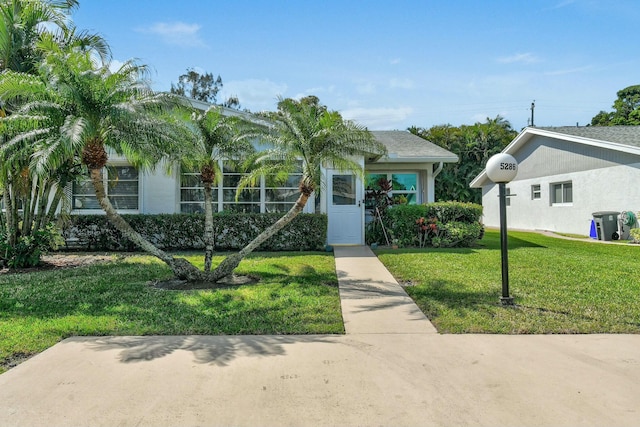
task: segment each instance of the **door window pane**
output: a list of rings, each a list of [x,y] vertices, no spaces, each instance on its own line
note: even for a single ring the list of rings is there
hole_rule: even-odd
[[[355,182],[356,180],[354,175],[333,175],[332,180],[332,199],[333,205],[356,205],[356,187]]]

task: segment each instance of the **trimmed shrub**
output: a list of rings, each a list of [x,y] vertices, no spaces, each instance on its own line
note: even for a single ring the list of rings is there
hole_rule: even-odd
[[[471,203],[451,202],[437,202],[423,205],[401,205],[395,206],[388,211],[389,222],[387,226],[393,238],[397,240],[400,246],[469,247],[481,237],[483,228],[480,220],[483,206]]]
[[[124,219],[137,231],[155,245],[166,250],[191,250],[204,248],[204,216],[199,214],[159,214],[155,215],[140,214],[136,215],[123,215]],[[105,250],[114,251],[137,251],[137,247],[112,226],[104,215],[78,215],[71,218],[63,233],[68,247],[91,251]],[[214,245],[216,250],[239,250],[266,228],[281,218],[282,214],[249,214],[222,213],[214,215]],[[320,214],[300,214],[286,227],[262,245],[258,250],[275,251],[317,250],[324,247],[326,241],[327,225],[327,216]]]

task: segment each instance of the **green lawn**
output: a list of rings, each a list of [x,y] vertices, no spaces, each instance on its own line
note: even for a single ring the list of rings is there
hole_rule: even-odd
[[[236,273],[261,277],[258,284],[216,290],[164,291],[147,286],[150,281],[171,277],[170,271],[155,259],[144,256],[128,257],[109,263],[65,270],[0,275],[0,373],[21,359],[39,352],[70,336],[113,335],[252,334],[307,334],[344,333],[333,254],[298,253],[257,254],[243,261]],[[202,263],[202,256],[187,257],[195,264]],[[214,265],[223,259],[215,258]]]
[[[515,299],[516,306],[508,309],[498,303],[501,292],[501,265],[499,231],[488,231],[478,247],[469,249],[407,249],[378,251],[379,258],[400,282],[412,284],[405,289],[441,333],[640,333],[640,247],[636,245],[610,245],[553,238],[534,233],[509,232],[509,263],[510,293]]]

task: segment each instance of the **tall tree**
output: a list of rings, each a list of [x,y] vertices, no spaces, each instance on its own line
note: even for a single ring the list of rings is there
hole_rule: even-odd
[[[42,148],[32,157],[38,169],[45,171],[52,171],[74,158],[78,158],[89,173],[98,202],[108,218],[123,235],[139,247],[167,263],[178,278],[193,279],[200,276],[200,271],[183,259],[174,257],[157,248],[132,228],[118,213],[105,193],[103,171],[109,159],[109,152],[126,157],[131,164],[140,169],[155,167],[167,153],[176,152],[176,146],[193,140],[193,131],[169,112],[177,106],[172,95],[153,93],[146,78],[148,68],[131,61],[126,61],[118,71],[112,73],[108,67],[96,65],[90,53],[76,50],[63,50],[56,46],[52,45],[38,76],[6,71],[0,85],[0,97],[19,106],[14,117],[24,121],[45,119],[34,131],[19,135],[16,140],[32,140]],[[50,126],[46,118],[57,111],[63,114],[62,126]]]
[[[212,256],[214,249],[212,195],[213,187],[221,178],[220,162],[244,159],[254,151],[251,139],[253,133],[248,125],[241,125],[239,118],[223,115],[220,107],[211,107],[205,113],[194,113],[194,121],[196,125],[197,137],[195,145],[187,146],[188,150],[180,155],[181,167],[188,171],[197,170],[204,189],[205,227],[204,232],[205,256],[204,271],[208,273],[211,269]]]
[[[355,158],[367,154],[383,154],[386,150],[384,146],[375,140],[367,129],[350,121],[344,120],[338,112],[330,111],[314,95],[297,101],[292,99],[281,99],[278,104],[278,111],[270,116],[273,125],[264,136],[265,141],[273,147],[257,154],[252,172],[241,179],[238,191],[253,184],[262,176],[279,177],[284,180],[287,175],[298,170],[302,161],[302,175],[299,185],[300,194],[294,205],[285,215],[264,231],[237,253],[228,256],[212,273],[212,279],[217,280],[231,274],[241,260],[292,221],[304,208],[309,198],[321,185],[321,171],[323,166],[329,166],[345,172],[352,172],[363,177],[364,171]]]
[[[631,85],[617,92],[617,98],[614,102],[613,107],[614,111],[610,112],[601,111],[591,119],[591,125],[596,126],[631,125],[640,125],[640,85]]]
[[[469,183],[484,167],[491,156],[500,152],[518,133],[511,128],[510,123],[500,116],[493,119],[487,118],[485,123],[478,123],[456,127],[449,125],[439,125],[426,129],[415,127],[408,129],[413,133],[438,145],[458,155],[460,162],[453,164],[446,164],[436,180],[435,185],[435,200],[453,200],[477,203],[481,203],[481,191],[469,188]]]
[[[199,101],[212,103],[216,102],[218,93],[223,86],[222,78],[218,75],[215,79],[212,73],[208,73],[200,74],[192,68],[188,68],[185,74],[180,76],[176,85],[171,84],[170,92],[179,95],[188,97]]]
[[[2,120],[0,136],[0,185],[6,216],[3,220],[2,233],[9,248],[14,248],[19,238],[28,243],[52,220],[61,200],[64,186],[76,171],[72,162],[46,176],[37,174],[31,166],[32,157],[37,148],[21,138],[13,139],[17,134],[24,134],[29,126],[11,117],[12,104],[0,96],[0,116]],[[0,0],[0,72],[14,71],[34,74],[45,55],[45,46],[51,44],[97,54],[103,60],[107,60],[110,52],[107,43],[100,37],[90,33],[77,31],[68,14],[79,5],[76,0]],[[50,123],[61,117],[55,111],[48,118]],[[39,261],[39,257],[28,256],[29,262]],[[5,74],[0,74],[0,80],[4,80]]]

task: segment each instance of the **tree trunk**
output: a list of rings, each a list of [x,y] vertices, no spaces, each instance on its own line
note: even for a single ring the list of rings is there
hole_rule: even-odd
[[[14,201],[9,190],[10,183],[8,181],[5,185],[3,192],[3,196],[5,205],[6,222],[7,230],[7,242],[9,246],[15,246],[17,239],[17,224],[14,214],[16,210],[14,205]]]
[[[175,258],[155,246],[132,228],[120,215],[112,205],[105,192],[102,175],[102,169],[92,169],[90,171],[90,175],[97,199],[100,205],[105,212],[108,219],[123,235],[144,251],[158,258],[167,264],[178,279],[193,281],[198,281],[203,279],[203,274],[198,269],[182,258]]]
[[[207,273],[211,271],[212,258],[214,250],[213,216],[212,201],[212,182],[204,182],[204,202],[205,206],[204,231],[205,255],[204,271]]]
[[[228,256],[223,261],[214,271],[209,274],[209,280],[217,281],[227,276],[231,275],[238,266],[242,259],[259,247],[263,243],[291,222],[303,209],[308,201],[309,195],[301,193],[294,206],[281,218],[272,225],[266,229],[249,243],[241,250],[237,253]]]

